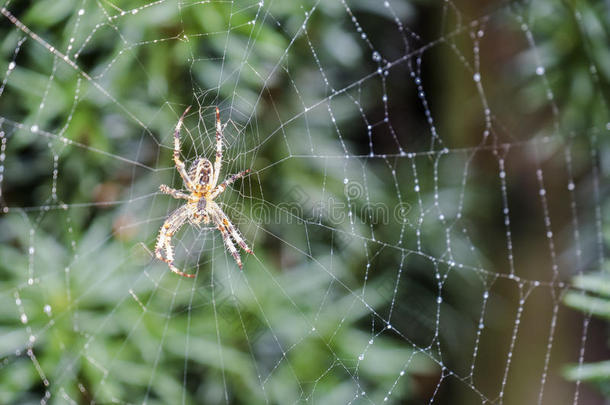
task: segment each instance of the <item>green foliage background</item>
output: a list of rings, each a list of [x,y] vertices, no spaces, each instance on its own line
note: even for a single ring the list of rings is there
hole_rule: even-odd
[[[608,394],[607,363],[578,367],[584,318],[560,302],[583,311],[589,341],[605,340],[603,325],[590,316],[608,317],[604,248],[606,241],[610,63],[608,2],[577,1],[495,2],[390,1],[392,13],[379,2],[358,1],[222,2],[140,2],[47,0],[0,2],[45,43],[38,42],[3,16],[0,22],[0,72],[7,72],[0,98],[0,126],[5,144],[0,186],[0,403],[177,403],[385,403],[474,403],[497,400],[520,298],[528,298],[503,403],[536,403],[553,311],[559,313],[543,403],[558,403],[574,396],[575,381],[591,381]],[[189,161],[213,150],[213,107],[219,105],[226,126],[224,176],[250,167],[253,173],[222,196],[226,209],[254,249],[240,273],[216,233],[187,227],[174,239],[185,270],[198,273],[195,280],[178,278],[151,256],[158,228],[178,202],[156,192],[160,183],[181,187],[171,161],[173,127],[186,105],[194,105],[185,122],[183,157]],[[506,156],[507,191],[518,277],[543,282],[540,289],[510,279],[497,156]],[[577,190],[575,203],[581,239],[575,239],[565,155],[569,154]],[[552,221],[560,271],[551,273],[544,219]],[[316,212],[317,202],[340,201],[356,218]],[[485,317],[474,375],[469,372],[483,304]],[[550,213],[542,212],[536,170],[543,170]],[[370,203],[391,207],[387,221],[373,220],[366,208]],[[476,63],[491,114],[486,116],[472,76]],[[581,404],[601,400],[599,395],[581,386]],[[598,361],[607,354],[596,345],[581,360]],[[73,57],[80,71],[63,62],[48,46]],[[442,143],[433,138],[426,112],[431,112]],[[344,179],[360,193],[353,199]],[[451,225],[436,218],[440,209]],[[539,58],[545,75],[536,74]],[[424,84],[420,91],[412,73]],[[139,10],[122,16],[119,10]]]

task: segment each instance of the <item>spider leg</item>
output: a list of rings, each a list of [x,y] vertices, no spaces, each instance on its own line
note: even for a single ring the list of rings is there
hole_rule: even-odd
[[[226,187],[245,175],[251,171],[247,169],[239,173],[231,175],[231,176],[226,179],[219,185],[215,187],[210,196],[211,200],[215,198],[220,194],[225,191]]]
[[[191,197],[187,194],[179,191],[169,187],[163,184],[159,186],[160,190],[160,191],[166,194],[168,194],[177,199],[185,199],[187,200]]]
[[[202,229],[201,223],[200,222],[196,222],[192,220],[189,220],[189,223],[193,226],[197,228],[197,230],[201,231]]]
[[[218,181],[222,163],[222,126],[220,120],[219,110],[217,106],[216,109],[216,152],[213,171],[213,178],[211,182],[211,188],[215,188]]]
[[[173,158],[176,167],[183,181],[186,188],[194,192],[194,186],[192,181],[189,177],[186,171],[184,162],[180,161],[180,130],[184,119],[190,108],[190,106],[185,109],[175,128],[174,135],[174,145]]]
[[[209,222],[209,218],[207,215],[203,215],[203,216],[197,213],[196,212],[193,216],[188,219],[189,223],[194,226],[198,228],[197,229],[201,231],[202,229],[202,223],[206,224]]]
[[[237,264],[240,269],[244,268],[243,267],[240,256],[235,246],[231,240],[230,234],[227,228],[223,223],[224,222],[220,216],[214,215],[214,221],[217,228],[221,233],[225,245],[233,257]]]
[[[249,248],[240,232],[235,227],[224,212],[220,208],[218,213],[221,218],[222,222],[226,227],[230,235],[237,243],[243,250],[250,254],[253,254],[253,251]]]
[[[190,278],[194,278],[195,274],[184,273],[174,266],[174,259],[173,248],[171,245],[171,238],[176,233],[189,217],[189,208],[186,204],[173,212],[166,220],[160,229],[156,245],[155,246],[155,254],[158,259],[167,263],[171,271],[181,276]],[[164,250],[165,255],[162,254]]]

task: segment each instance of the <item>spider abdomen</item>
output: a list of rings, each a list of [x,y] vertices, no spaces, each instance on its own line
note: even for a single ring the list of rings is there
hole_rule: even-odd
[[[188,176],[192,179],[193,183],[199,186],[206,186],[210,184],[213,178],[213,168],[211,163],[208,159],[204,158],[197,158],[193,163],[189,171]]]

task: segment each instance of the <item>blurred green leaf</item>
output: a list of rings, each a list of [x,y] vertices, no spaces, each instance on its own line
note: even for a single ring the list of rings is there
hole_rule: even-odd
[[[601,362],[584,364],[582,365],[573,365],[568,367],[564,372],[564,376],[568,379],[574,381],[582,381],[591,382],[610,381],[610,361],[603,361]]]

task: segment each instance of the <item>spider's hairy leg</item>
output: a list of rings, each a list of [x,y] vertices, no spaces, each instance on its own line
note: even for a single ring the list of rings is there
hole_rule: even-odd
[[[232,223],[224,212],[219,208],[217,213],[220,215],[222,223],[225,225],[230,235],[237,243],[243,250],[250,254],[253,254],[253,252],[248,246],[239,231]]]
[[[173,159],[176,167],[183,181],[186,188],[194,192],[194,186],[186,171],[184,163],[180,159],[180,152],[181,148],[180,143],[180,132],[184,118],[190,109],[190,106],[185,109],[175,128],[174,135],[174,144]]]
[[[202,229],[201,224],[207,224],[210,222],[209,215],[206,213],[198,209],[193,212],[193,213],[189,218],[189,223],[196,227],[200,230]],[[199,201],[204,201],[204,199],[203,199]]]
[[[216,152],[214,164],[213,174],[213,178],[211,184],[211,188],[215,188],[218,181],[222,163],[222,128],[220,120],[219,110],[217,106],[215,110],[216,116]]]
[[[196,274],[190,274],[180,271],[174,264],[174,259],[173,248],[171,244],[171,238],[176,233],[189,217],[189,208],[187,204],[185,204],[173,212],[166,220],[160,229],[156,245],[155,246],[155,254],[158,259],[167,263],[171,271],[181,276],[192,278],[194,278]]]
[[[159,188],[162,193],[168,194],[177,199],[185,199],[187,200],[191,197],[187,194],[179,191],[169,187],[169,186],[162,184]]]
[[[221,232],[225,245],[233,257],[237,264],[240,269],[243,269],[243,265],[239,254],[232,241],[229,233],[226,227],[221,223],[217,223],[217,228]]]
[[[244,176],[250,172],[250,171],[251,170],[247,169],[239,173],[231,175],[231,176],[226,179],[212,191],[211,196],[212,200],[213,199],[223,192],[225,191],[226,187],[234,182],[238,179]]]

